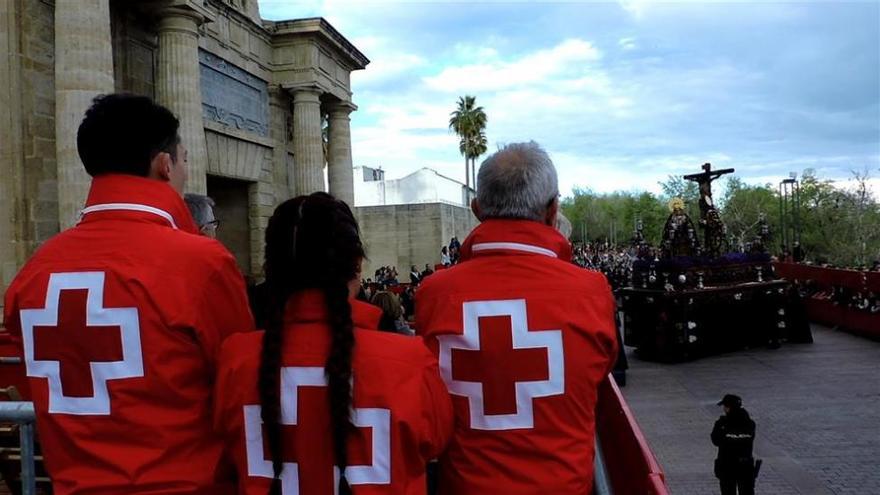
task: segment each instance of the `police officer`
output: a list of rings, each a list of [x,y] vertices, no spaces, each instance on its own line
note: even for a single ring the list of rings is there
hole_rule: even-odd
[[[716,405],[723,406],[724,414],[715,423],[711,436],[712,441],[718,448],[718,455],[715,461],[715,475],[720,481],[721,495],[753,495],[756,474],[755,463],[752,452],[755,433],[755,422],[750,418],[748,413],[742,406],[742,399],[735,395],[728,394]]]

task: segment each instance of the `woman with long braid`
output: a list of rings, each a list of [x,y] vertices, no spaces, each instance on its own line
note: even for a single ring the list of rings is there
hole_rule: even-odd
[[[216,385],[215,426],[223,433],[239,473],[240,493],[250,495],[425,494],[425,465],[442,451],[453,430],[451,403],[436,362],[419,339],[375,331],[382,310],[356,300],[364,254],[356,220],[346,204],[323,192],[284,201],[273,213],[266,232],[265,268],[268,299],[266,329],[226,340],[221,351]]]

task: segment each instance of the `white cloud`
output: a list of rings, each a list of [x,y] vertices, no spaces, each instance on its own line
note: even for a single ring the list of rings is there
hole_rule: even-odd
[[[636,42],[636,38],[632,37],[626,37],[618,40],[618,46],[624,50],[633,50],[639,47]]]
[[[589,64],[601,59],[601,53],[592,43],[578,39],[569,39],[547,50],[541,50],[509,62],[500,61],[448,67],[435,76],[426,77],[424,81],[429,88],[454,93],[462,91],[495,91],[518,87],[524,84],[533,84],[551,79],[567,72],[584,70]]]

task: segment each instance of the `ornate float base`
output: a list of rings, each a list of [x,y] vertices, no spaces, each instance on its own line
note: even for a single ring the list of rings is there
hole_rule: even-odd
[[[802,311],[790,295],[789,283],[783,280],[743,283],[719,287],[671,291],[626,287],[619,290],[625,345],[636,347],[639,358],[671,362],[681,361],[707,355],[760,346],[777,347],[783,342],[813,342],[807,320],[797,317]]]

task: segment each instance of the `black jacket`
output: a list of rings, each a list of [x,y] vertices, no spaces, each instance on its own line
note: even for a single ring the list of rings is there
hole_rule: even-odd
[[[718,446],[718,461],[726,463],[734,463],[751,460],[756,426],[745,409],[739,408],[732,410],[727,414],[720,417],[715,423],[711,436],[713,444]]]

